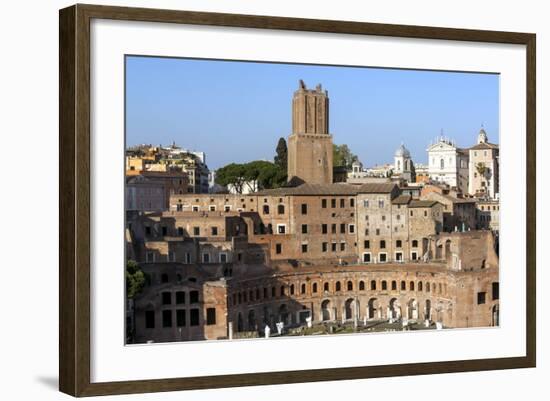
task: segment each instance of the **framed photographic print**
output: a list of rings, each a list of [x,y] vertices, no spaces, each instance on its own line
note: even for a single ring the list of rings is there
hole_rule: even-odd
[[[533,367],[536,359],[535,266],[535,38],[534,34],[258,16],[82,5],[60,10],[60,391],[76,396],[84,396]]]

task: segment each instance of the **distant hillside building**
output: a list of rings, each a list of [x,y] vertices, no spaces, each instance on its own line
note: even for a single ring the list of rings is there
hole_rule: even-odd
[[[292,104],[292,133],[288,139],[288,180],[316,184],[331,184],[333,180],[333,148],[332,137],[329,133],[329,103],[328,92],[323,90],[320,84],[313,90],[307,89],[304,82],[300,81],[299,89],[294,94]]]

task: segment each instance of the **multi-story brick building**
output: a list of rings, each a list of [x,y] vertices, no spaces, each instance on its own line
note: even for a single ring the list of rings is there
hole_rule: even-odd
[[[460,201],[434,187],[417,197],[392,182],[358,184],[332,183],[332,141],[328,128],[328,96],[320,87],[309,91],[302,82],[293,99],[293,132],[289,140],[288,171],[292,186],[246,194],[194,194],[183,191],[170,193],[168,210],[160,212],[127,211],[127,259],[135,260],[149,277],[149,283],[133,302],[134,322],[131,339],[135,342],[224,339],[236,336],[256,336],[268,327],[275,333],[277,323],[298,328],[307,322],[322,325],[390,320],[437,322],[445,327],[498,326],[498,263],[494,233],[490,231],[452,231],[459,224],[468,229],[475,227],[475,208],[468,211],[476,202]]]

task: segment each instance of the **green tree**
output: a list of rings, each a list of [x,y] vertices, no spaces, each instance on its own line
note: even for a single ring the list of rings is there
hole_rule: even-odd
[[[336,167],[345,167],[350,169],[353,162],[354,162],[358,159],[357,155],[353,154],[349,148],[346,144],[339,145],[333,144],[333,165]]]
[[[216,171],[216,183],[228,187],[226,186],[232,185],[237,193],[242,193],[244,184],[246,180],[246,173],[245,168],[243,164],[232,163],[221,168]]]
[[[138,264],[133,260],[128,260],[126,267],[126,289],[127,297],[132,299],[141,292],[143,288],[148,280],[147,274],[143,272]]]
[[[288,152],[286,140],[282,137],[281,137],[278,142],[276,149],[276,155],[274,159],[275,164],[281,169],[285,172],[287,170],[287,166]]]
[[[268,161],[257,160],[242,164],[237,164],[233,163],[225,166],[217,170],[216,177],[216,182],[221,185],[225,186],[232,185],[237,193],[242,193],[246,189],[251,191],[255,191],[280,187],[286,180],[286,171],[276,164]]]

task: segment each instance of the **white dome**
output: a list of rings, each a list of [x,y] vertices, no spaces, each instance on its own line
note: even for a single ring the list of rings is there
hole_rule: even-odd
[[[401,157],[410,158],[410,153],[405,147],[403,143],[402,143],[395,153],[395,157]]]
[[[481,143],[486,143],[488,142],[488,138],[485,130],[483,129],[485,128],[481,128],[478,134],[478,144]]]

